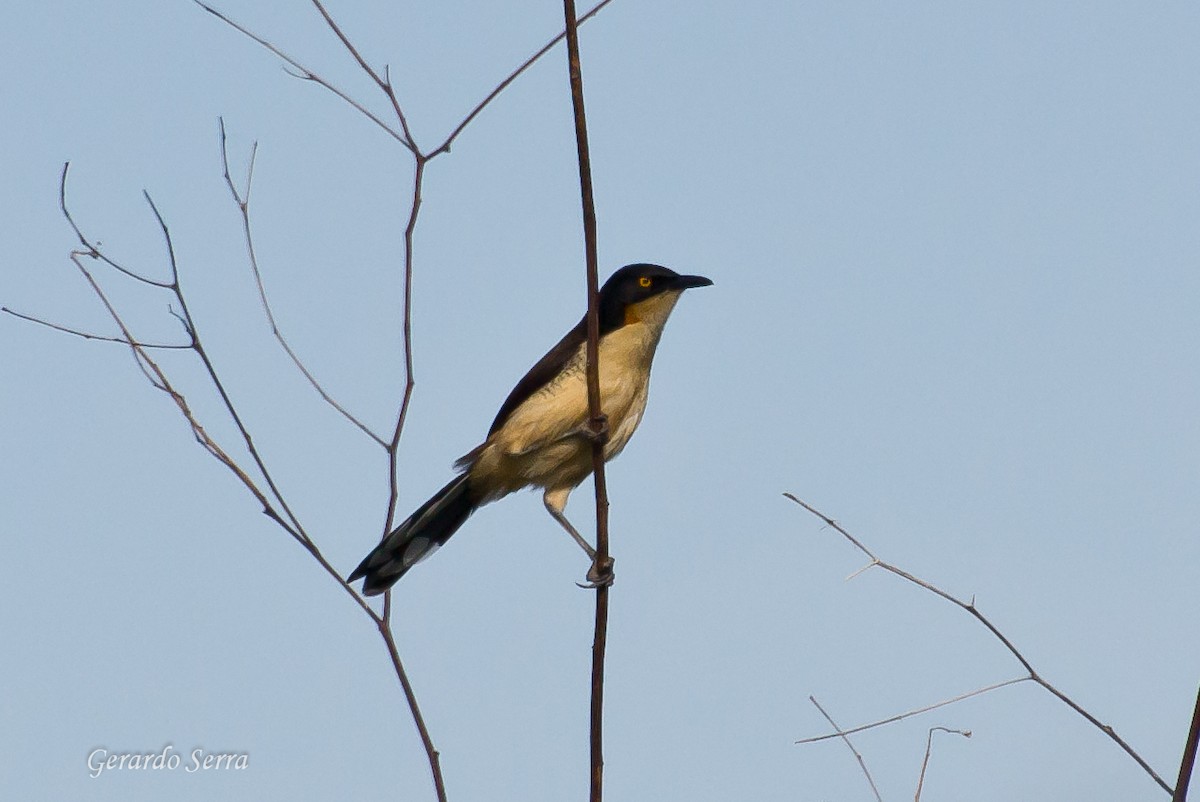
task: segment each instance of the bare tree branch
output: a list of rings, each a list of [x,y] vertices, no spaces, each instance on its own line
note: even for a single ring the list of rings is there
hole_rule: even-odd
[[[419,155],[415,145],[405,137],[403,133],[394,129],[343,90],[314,72],[267,40],[251,31],[216,9],[199,0],[193,0],[202,8],[226,24],[254,41],[293,67],[298,72],[289,74],[314,83],[323,87],[341,99],[371,121],[415,155]]]
[[[257,152],[257,143],[253,144],[247,170],[245,190],[239,192],[232,179],[229,167],[226,132],[223,117],[219,120],[220,146],[225,182],[240,213],[248,259],[256,284],[261,304],[276,340],[300,372],[326,403],[380,446],[386,448],[388,443],[347,410],[326,391],[294,351],[279,327],[266,294],[263,278],[259,268],[251,227],[249,209],[255,159]]]
[[[194,346],[190,344],[169,344],[151,343],[143,341],[130,341],[122,337],[115,337],[90,333],[51,322],[41,318],[15,311],[7,307],[0,307],[0,313],[5,313],[18,318],[65,333],[89,340],[118,343],[126,345],[136,345],[144,349],[189,350]],[[76,252],[80,255],[92,257],[91,252]]]
[[[865,568],[879,567],[900,577],[952,603],[965,611],[982,624],[999,640],[1028,673],[1027,679],[1034,681],[1100,730],[1123,750],[1169,795],[1174,791],[1126,741],[1119,737],[1111,726],[1103,724],[1093,715],[1041,676],[1008,638],[976,608],[973,598],[970,602],[961,600],[930,583],[908,572],[882,560],[834,520],[790,493],[782,494],[820,519],[844,537],[872,561]]]
[[[859,764],[861,770],[878,802],[883,802],[881,795],[869,771],[863,758],[844,731],[842,731],[813,695],[809,695],[810,701],[834,729],[836,733],[850,750]]]
[[[144,194],[162,230],[167,245],[172,281],[164,287],[173,293],[182,310],[178,316],[192,341],[189,347],[200,357],[211,382],[221,395],[228,413],[233,417],[266,481],[284,513],[280,513],[267,495],[241,466],[207,432],[196,417],[182,393],[176,390],[166,374],[146,351],[146,347],[134,339],[124,320],[94,277],[81,261],[82,257],[97,259],[110,266],[114,263],[83,236],[71,217],[66,201],[66,172],[64,168],[60,190],[61,210],[89,250],[72,252],[70,257],[121,331],[140,369],[155,388],[169,395],[189,425],[197,442],[216,459],[232,472],[261,505],[263,512],[302,545],[367,614],[377,620],[377,616],[361,596],[350,587],[308,536],[299,522],[285,506],[246,430],[203,347],[178,280],[178,269],[169,229],[149,195]]]
[[[438,802],[446,802],[447,797],[440,762],[440,753],[435,747],[421,711],[413,688],[401,660],[391,627],[391,594],[385,592],[384,613],[375,620],[381,636],[386,644],[397,675],[423,745],[430,763]]]
[[[948,733],[961,735],[965,738],[970,738],[973,734],[969,731],[959,730],[938,726],[929,729],[927,736],[927,744],[915,794],[914,802],[920,802],[925,777],[931,754],[932,740],[935,731],[939,731]]]
[[[449,152],[453,142],[458,136],[488,105],[525,71],[568,35],[565,29],[524,62],[499,84],[479,103],[471,111],[439,146],[429,153],[430,157]],[[613,0],[603,0],[578,19],[578,25],[582,25],[609,4]]]
[[[67,210],[65,196],[66,184],[70,166],[70,161],[64,163],[60,178],[60,208],[84,249],[81,254],[101,261],[123,274],[145,284],[166,289],[172,288],[174,284],[174,275],[171,282],[165,282],[146,277],[117,263],[101,252],[98,247],[98,243],[93,243],[87,239],[71,215]]]
[[[390,530],[395,517],[399,493],[397,455],[401,436],[403,431],[415,386],[412,339],[412,290],[414,235],[421,205],[424,173],[427,160],[423,157],[418,157],[415,164],[409,217],[404,232],[402,333],[405,376],[405,385],[396,421],[388,447],[389,459],[389,496],[383,530],[384,536]]]
[[[809,744],[857,733],[893,723],[1005,687],[1023,682],[1031,681],[1032,677],[1022,676],[989,685],[943,700],[882,719],[847,729],[797,740],[794,744]]]
[[[607,422],[602,410],[599,381],[599,299],[597,229],[593,193],[576,13],[574,0],[564,0],[565,35],[567,44],[569,84],[574,116],[585,245],[587,298],[586,382],[592,444],[592,464],[594,481],[597,531],[594,562],[596,600],[592,661],[590,719],[590,802],[601,802],[603,794],[603,699],[609,599],[613,562],[609,554],[608,507],[605,472],[604,446],[607,439]]]
[[[211,382],[221,398],[227,412],[237,428],[252,459],[290,524],[289,530],[310,550],[315,548],[300,522],[291,509],[273,478],[252,437],[247,426],[240,415],[202,342],[179,282],[178,267],[171,235],[164,219],[148,193],[143,193],[160,226],[167,248],[172,277],[170,288],[178,301],[185,325],[192,337],[194,350],[203,364]]]
[[[391,103],[393,111],[401,125],[405,139],[414,155],[419,155],[419,150],[413,137],[406,118],[391,83],[389,72],[386,67],[383,77],[365,61],[357,49],[324,7],[320,0],[311,0],[330,28],[366,74],[375,82],[378,87],[387,97]]]
[[[1200,743],[1200,691],[1198,691],[1192,719],[1181,762],[1180,768],[1172,802],[1186,802],[1193,769],[1196,760],[1198,743]]]

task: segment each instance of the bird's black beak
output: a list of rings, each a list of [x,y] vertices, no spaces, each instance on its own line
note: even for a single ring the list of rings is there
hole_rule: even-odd
[[[670,285],[670,289],[683,291],[682,290],[712,285],[713,283],[709,278],[697,275],[680,275],[671,279]]]

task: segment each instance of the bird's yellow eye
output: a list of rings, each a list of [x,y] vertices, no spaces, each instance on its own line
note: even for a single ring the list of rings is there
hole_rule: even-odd
[[[645,276],[639,278],[638,283],[643,288],[649,288],[652,284],[652,278]]]

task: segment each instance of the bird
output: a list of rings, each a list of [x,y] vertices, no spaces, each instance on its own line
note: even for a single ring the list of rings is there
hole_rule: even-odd
[[[593,445],[598,435],[592,430],[586,383],[587,319],[586,315],[517,382],[501,406],[483,442],[455,462],[456,476],[384,537],[347,578],[347,584],[364,578],[363,595],[372,596],[388,590],[409,570],[444,545],[476,509],[526,487],[542,488],[545,509],[594,561],[587,575],[591,587],[612,583],[611,565],[597,566],[595,550],[563,514],[570,494],[593,471]],[[638,262],[616,270],[598,291],[599,335],[598,352],[602,451],[606,462],[623,451],[642,419],[647,400],[652,361],[668,318],[684,290],[712,285],[710,278],[682,274],[658,265]]]

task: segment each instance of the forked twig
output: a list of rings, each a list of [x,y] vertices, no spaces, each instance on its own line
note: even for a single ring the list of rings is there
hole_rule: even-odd
[[[88,240],[67,210],[66,203],[66,184],[70,165],[69,161],[64,164],[60,179],[59,195],[60,207],[67,221],[84,249],[80,254],[99,260],[126,276],[144,284],[165,289],[174,289],[178,279],[173,272],[171,281],[162,281],[149,278],[123,266],[111,259],[100,251],[97,246]]]
[[[201,339],[179,282],[178,266],[171,234],[162,215],[148,193],[142,192],[158,223],[166,245],[172,279],[169,287],[180,305],[180,314],[185,327],[191,336],[193,349],[203,364],[213,386],[217,391],[228,414],[241,435],[248,452],[279,506],[290,522],[289,531],[312,552],[315,548],[301,523],[288,504],[273,478],[248,429],[225,387]],[[68,215],[64,199],[63,212]],[[65,185],[62,193],[65,199]],[[66,173],[64,168],[64,183]]]
[[[819,742],[846,735],[854,734],[903,720],[915,716],[1008,686],[1032,680],[1027,675],[992,684],[933,703],[879,720],[844,730],[801,739],[794,742],[799,745]]]
[[[258,35],[215,8],[199,0],[194,0],[200,7],[226,24],[249,38],[281,59],[297,71],[293,75],[321,86],[345,102],[371,121],[415,155],[419,155],[416,147],[403,133],[394,129],[343,90],[306,67],[300,62],[264,38]]]
[[[848,532],[836,521],[790,493],[783,495],[823,521],[827,525],[839,533],[870,559],[869,567],[879,567],[904,579],[950,602],[968,613],[987,628],[1028,672],[1028,676],[1021,678],[1032,680],[1088,721],[1106,735],[1132,758],[1163,790],[1170,794],[1174,791],[1126,741],[1119,737],[1111,726],[1103,724],[1093,715],[1041,676],[1010,640],[987,618],[976,607],[973,599],[969,602],[961,600],[930,583],[908,572],[878,558],[874,553]],[[1010,681],[997,687],[1014,682]]]
[[[134,338],[124,319],[82,261],[83,257],[95,259],[111,266],[113,262],[102,253],[99,246],[82,235],[67,206],[65,188],[68,171],[64,165],[60,195],[62,200],[61,211],[79,234],[86,250],[72,251],[70,257],[119,329],[139,368],[155,388],[168,394],[190,427],[197,442],[232,473],[260,504],[265,515],[274,521],[310,553],[326,573],[336,580],[365,612],[376,618],[374,611],[342,578],[320,551],[284,502],[277,487],[272,480],[247,428],[235,409],[197,331],[178,279],[178,268],[169,232],[160,214],[147,194],[147,200],[161,226],[167,245],[172,280],[165,285],[178,301],[181,311],[177,314],[192,341],[188,349],[195,351],[203,364],[210,381],[221,396],[227,413],[233,418],[260,473],[270,489],[270,496],[206,430],[194,413],[183,394],[175,388],[166,373],[147,352],[146,347]]]
[[[341,28],[333,19],[319,0],[311,0],[324,19],[328,26],[341,42],[345,49],[356,61],[360,67],[376,84],[384,93],[390,101],[394,113],[401,125],[404,137],[414,155],[419,155],[419,150],[411,133],[406,116],[402,109],[391,82],[389,72],[386,67],[382,76],[370,66]]]
[[[298,370],[326,403],[381,447],[387,447],[387,442],[358,419],[328,393],[295,352],[279,327],[268,299],[259,265],[250,222],[250,198],[257,147],[257,142],[252,147],[246,177],[245,189],[241,191],[236,187],[230,173],[226,132],[223,118],[219,118],[220,148],[225,182],[239,211],[242,223],[243,237],[248,256],[248,261],[254,277],[260,301],[274,337]]]
[[[523,73],[567,36],[566,29],[556,36],[519,66],[511,73],[474,107],[438,147],[429,152],[431,158],[443,152],[448,153],[454,140],[488,105]],[[609,4],[613,0],[603,0],[577,19],[577,24],[581,26]]]
[[[144,349],[179,350],[190,350],[194,346],[190,344],[173,344],[151,343],[143,341],[131,341],[124,338],[95,334],[54,323],[38,317],[16,311],[6,307],[0,307],[0,313],[5,313],[17,318],[85,339],[129,345],[136,345]],[[77,254],[92,257],[91,252],[76,252]]]
[[[925,777],[931,754],[932,740],[935,731],[939,731],[958,735],[969,739],[972,735],[971,731],[953,729],[940,726],[936,726],[929,729],[927,737],[927,744],[922,764],[914,799],[914,802],[920,802]]]
[[[878,802],[883,802],[882,797],[867,767],[864,759],[850,740],[846,732],[840,729],[824,708],[820,704],[813,695],[809,695],[810,701],[834,729],[836,733],[850,750],[859,764],[861,770]]]

